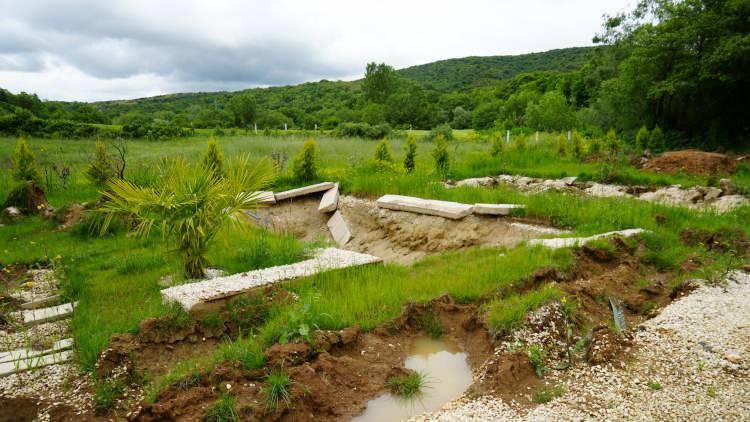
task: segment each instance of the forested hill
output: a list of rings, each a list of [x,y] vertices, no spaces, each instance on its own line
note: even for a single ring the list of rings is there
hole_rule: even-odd
[[[401,75],[422,84],[425,88],[443,92],[470,87],[480,86],[500,80],[509,79],[521,73],[541,71],[564,72],[574,71],[578,69],[590,59],[595,47],[574,47],[543,52],[509,56],[474,56],[443,60],[401,69],[397,71]]]

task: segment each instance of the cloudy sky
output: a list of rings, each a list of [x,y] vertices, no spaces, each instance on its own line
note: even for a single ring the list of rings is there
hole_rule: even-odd
[[[245,1],[149,0],[0,0],[0,86],[13,92],[36,92],[44,99],[88,101],[142,97],[176,92],[234,90],[257,86],[281,85],[326,79],[355,79],[361,77],[367,61],[385,62],[399,68],[453,57],[517,54],[591,44],[592,36],[601,28],[602,16],[630,9],[635,0],[397,0]]]

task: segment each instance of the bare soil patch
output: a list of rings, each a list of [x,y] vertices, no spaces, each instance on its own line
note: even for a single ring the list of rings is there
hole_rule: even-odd
[[[724,175],[733,173],[736,168],[736,161],[730,157],[724,154],[707,152],[696,150],[685,150],[681,151],[670,151],[648,161],[644,164],[643,169],[655,172],[669,173],[673,174],[680,173],[698,175]]]
[[[342,196],[339,201],[339,210],[349,225],[354,238],[343,248],[377,256],[388,262],[410,264],[428,255],[482,246],[504,246],[511,247],[524,240],[541,237],[548,234],[534,228],[547,229],[551,228],[525,219],[471,215],[458,220],[398,211],[380,209],[374,201],[347,196]],[[277,232],[287,232],[302,240],[311,241],[331,239],[327,225],[330,214],[320,213],[317,208],[320,201],[320,195],[309,195],[304,197],[283,201],[260,211],[262,221]],[[527,225],[510,224],[523,222]]]

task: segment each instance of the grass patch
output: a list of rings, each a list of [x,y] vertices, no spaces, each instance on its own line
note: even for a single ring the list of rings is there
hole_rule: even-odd
[[[118,399],[120,399],[124,391],[124,386],[122,382],[118,380],[98,380],[95,382],[94,393],[94,402],[96,410],[102,413],[106,413],[112,410]]]
[[[544,387],[533,395],[532,400],[533,398],[534,403],[542,404],[547,403],[555,399],[564,395],[567,391],[563,385],[556,385],[554,386]]]
[[[661,384],[658,381],[650,380],[647,383],[648,387],[652,390],[657,391],[662,389],[663,388]]]
[[[393,376],[387,380],[388,387],[391,393],[397,397],[403,399],[408,400],[416,398],[423,390],[426,386],[426,375],[421,372],[412,371],[405,375]]]
[[[547,368],[545,364],[545,360],[547,356],[547,351],[539,345],[531,345],[526,349],[526,353],[528,357],[530,363],[534,369],[535,373],[537,377],[542,378],[547,371]]]
[[[149,402],[154,402],[158,396],[160,392],[169,387],[174,386],[181,390],[186,390],[195,386],[200,385],[202,375],[207,369],[207,365],[205,361],[191,360],[186,360],[180,362],[171,369],[168,373],[149,384],[145,390],[145,400]]]
[[[241,337],[236,340],[224,342],[216,351],[214,356],[216,362],[231,361],[237,362],[245,369],[249,370],[261,368],[265,363],[265,359],[262,346],[252,338],[243,338]]]
[[[239,415],[236,410],[236,399],[227,393],[223,393],[220,397],[207,411],[202,420],[205,422],[230,422],[239,421],[240,419]]]
[[[292,379],[284,371],[283,367],[279,367],[267,375],[265,380],[266,384],[262,389],[262,390],[266,397],[266,404],[267,408],[272,409],[278,408],[279,402],[283,401],[286,406],[290,406],[290,389],[293,383]]]
[[[551,301],[561,298],[563,294],[559,288],[552,286],[546,286],[538,290],[519,295],[512,295],[506,298],[501,298],[495,299],[486,305],[488,320],[491,328],[498,334],[506,334],[521,326],[527,313]]]

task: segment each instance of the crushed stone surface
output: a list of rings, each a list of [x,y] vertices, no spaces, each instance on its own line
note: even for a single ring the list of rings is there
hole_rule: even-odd
[[[633,329],[634,345],[633,359],[622,368],[607,364],[596,366],[578,365],[567,371],[554,371],[544,379],[550,385],[563,384],[567,392],[561,397],[526,411],[488,395],[476,398],[461,397],[451,402],[438,412],[420,415],[411,419],[415,421],[463,421],[486,420],[509,421],[670,420],[750,420],[750,273],[735,271],[728,274],[725,286],[702,285],[697,290],[667,306],[660,314]]]

